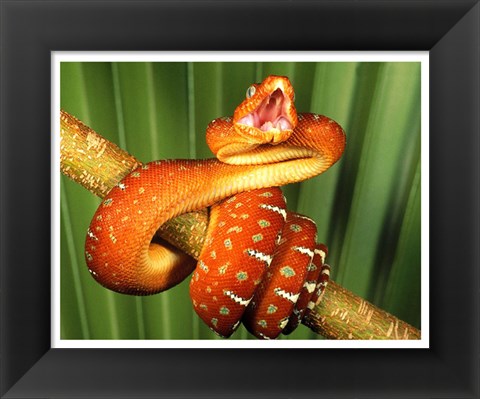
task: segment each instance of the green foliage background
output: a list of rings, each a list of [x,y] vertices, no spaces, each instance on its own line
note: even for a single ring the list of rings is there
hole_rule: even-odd
[[[243,99],[248,86],[270,74],[287,75],[295,86],[297,111],[325,114],[341,124],[347,133],[347,148],[342,160],[325,173],[306,182],[285,187],[289,208],[310,216],[317,222],[319,241],[326,243],[330,250],[328,261],[332,266],[334,280],[348,289],[412,324],[420,328],[420,266],[421,242],[420,185],[421,181],[420,152],[421,118],[420,63],[403,62],[371,63],[344,62],[312,63],[220,63],[208,62],[186,63],[107,63],[99,62],[77,63],[70,62],[61,64],[61,107],[142,161],[166,158],[204,158],[213,156],[203,140],[206,126],[214,118],[230,114]],[[84,261],[83,248],[86,230],[100,200],[62,175],[61,186],[61,339],[217,339],[193,312],[188,293],[188,280],[167,292],[149,297],[130,297],[106,290],[91,278]],[[282,339],[315,339],[320,337],[301,325],[293,335]],[[241,328],[233,337],[239,339],[253,338]]]

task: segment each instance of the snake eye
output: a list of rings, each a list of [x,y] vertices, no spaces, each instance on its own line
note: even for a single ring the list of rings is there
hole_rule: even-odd
[[[246,92],[246,98],[250,98],[254,95],[256,91],[256,87],[253,85],[249,87]]]

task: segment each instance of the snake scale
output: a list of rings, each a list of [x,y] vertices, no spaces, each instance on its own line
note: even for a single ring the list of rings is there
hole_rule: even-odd
[[[307,217],[288,211],[279,186],[304,180],[324,172],[342,156],[346,142],[345,134],[341,126],[328,117],[309,113],[297,114],[294,103],[294,90],[288,78],[280,76],[269,76],[262,83],[249,86],[245,100],[235,109],[233,117],[223,117],[213,120],[207,127],[206,141],[216,158],[200,160],[164,160],[147,163],[137,168],[119,182],[102,201],[94,215],[87,233],[85,248],[86,261],[91,274],[102,285],[117,292],[136,295],[147,295],[164,291],[182,281],[191,273],[190,293],[194,309],[206,324],[220,336],[229,337],[241,322],[257,338],[274,339],[281,333],[290,333],[297,327],[305,313],[311,309],[328,281],[329,267],[325,263],[327,247],[316,243],[316,224]],[[205,241],[196,268],[179,258],[153,238],[159,226],[178,215],[210,206],[210,220]]]

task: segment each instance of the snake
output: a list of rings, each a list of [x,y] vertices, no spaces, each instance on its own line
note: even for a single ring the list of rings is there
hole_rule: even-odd
[[[280,186],[305,180],[324,172],[341,158],[346,144],[346,136],[342,127],[330,117],[311,113],[296,113],[294,88],[287,76],[270,75],[261,82],[249,85],[244,99],[236,108],[232,116],[219,117],[210,122],[206,130],[206,141],[215,157],[204,159],[165,159],[142,164],[127,175],[105,196],[92,217],[85,240],[85,257],[89,272],[104,287],[120,293],[134,295],[150,295],[164,291],[178,284],[190,275],[190,294],[193,307],[200,318],[218,335],[229,338],[242,322],[249,332],[261,339],[273,339],[293,331],[313,307],[327,283],[330,269],[325,260],[327,249],[323,244],[316,244],[316,224],[308,217],[288,211]],[[179,215],[209,207],[209,222],[204,243],[196,265],[171,251],[155,238],[155,233],[162,224]]]

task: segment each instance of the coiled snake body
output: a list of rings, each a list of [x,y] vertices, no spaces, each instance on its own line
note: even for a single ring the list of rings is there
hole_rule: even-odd
[[[270,76],[258,85],[252,85],[247,91],[247,97],[236,109],[233,117],[222,117],[211,122],[207,129],[207,142],[217,159],[195,160],[164,160],[144,164],[125,177],[104,199],[94,215],[87,234],[85,248],[87,265],[93,277],[104,286],[118,292],[137,295],[145,295],[161,292],[179,283],[192,272],[192,268],[176,264],[174,255],[152,239],[159,226],[178,215],[211,206],[207,237],[191,281],[190,292],[195,311],[219,335],[229,337],[241,321],[258,338],[276,338],[280,332],[292,332],[318,296],[328,279],[328,266],[324,264],[327,248],[316,244],[316,225],[306,217],[286,211],[285,201],[278,186],[307,179],[325,171],[341,157],[345,144],[345,134],[339,124],[324,116],[313,114],[297,114],[294,105],[294,91],[287,77]]]

